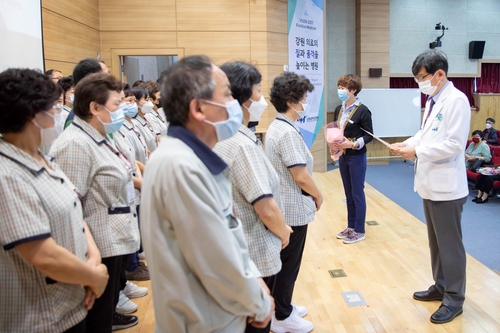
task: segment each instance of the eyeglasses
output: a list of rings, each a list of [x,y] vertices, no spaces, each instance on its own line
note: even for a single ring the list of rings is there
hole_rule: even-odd
[[[427,76],[431,75],[431,73],[427,73],[427,74],[417,77],[414,77],[414,80],[418,83],[423,81]]]

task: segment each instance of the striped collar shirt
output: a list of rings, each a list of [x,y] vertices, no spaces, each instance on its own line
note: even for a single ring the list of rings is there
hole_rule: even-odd
[[[83,198],[83,214],[103,258],[127,254],[137,251],[139,247],[139,233],[136,213],[130,207],[134,207],[135,195],[132,179],[132,169],[131,162],[126,159],[123,154],[118,153],[96,129],[76,115],[73,123],[57,138],[52,147],[50,153],[66,174],[79,190]]]
[[[260,200],[267,197],[273,197],[280,206],[280,182],[277,174],[262,148],[262,144],[246,126],[242,125],[237,133],[232,138],[219,142],[213,150],[228,164],[230,171],[230,178],[232,185],[232,192],[234,203],[234,214],[241,220],[250,252],[250,256],[264,277],[275,275],[281,270],[281,261],[280,257],[281,245],[281,240],[266,227],[255,210],[253,205]]]
[[[50,168],[45,167],[29,155],[0,138],[0,200],[2,207],[0,211],[0,288],[1,292],[0,303],[0,332],[62,332],[81,322],[87,314],[83,301],[85,294],[83,286],[57,282],[49,278],[26,261],[14,248],[15,246],[50,237],[58,244],[82,260],[86,261],[87,245],[83,222],[82,207],[74,185],[56,164],[46,161]]]
[[[312,175],[313,167],[313,158],[311,153],[306,145],[298,127],[292,120],[283,114],[279,114],[276,118],[270,125],[266,134],[265,147],[266,154],[274,167],[279,177],[281,184],[281,200],[286,222],[290,226],[300,226],[308,224],[314,220],[316,209],[315,203],[310,195],[302,191],[295,181],[289,169],[298,166],[305,166],[309,174]]]

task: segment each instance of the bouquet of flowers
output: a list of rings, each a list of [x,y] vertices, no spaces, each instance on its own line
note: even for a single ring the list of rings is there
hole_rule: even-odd
[[[324,129],[325,131],[325,136],[329,147],[333,153],[331,156],[334,161],[338,161],[344,150],[335,148],[334,145],[342,143],[344,140],[344,136],[343,129],[338,125],[340,125],[338,121],[334,121],[325,125]]]

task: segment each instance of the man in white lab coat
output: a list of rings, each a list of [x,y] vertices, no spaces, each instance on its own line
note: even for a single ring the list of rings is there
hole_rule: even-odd
[[[430,317],[431,322],[439,324],[451,321],[457,316],[461,314],[465,296],[466,255],[462,240],[461,216],[468,192],[465,165],[463,158],[464,150],[469,132],[471,112],[467,97],[447,80],[448,62],[444,52],[431,50],[418,55],[413,64],[412,71],[422,93],[428,95],[421,130],[404,142],[394,144],[391,151],[407,159],[416,158],[414,190],[423,198],[424,210],[426,218],[433,276],[435,283],[427,290],[414,293],[413,298],[420,301],[442,301],[441,307]]]

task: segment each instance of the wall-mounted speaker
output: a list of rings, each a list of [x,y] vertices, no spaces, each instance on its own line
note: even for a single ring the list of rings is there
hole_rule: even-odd
[[[484,50],[485,42],[486,41],[471,41],[469,44],[469,59],[482,59]]]
[[[369,77],[382,77],[382,68],[370,68],[369,71]]]

